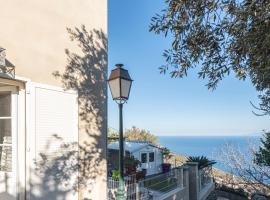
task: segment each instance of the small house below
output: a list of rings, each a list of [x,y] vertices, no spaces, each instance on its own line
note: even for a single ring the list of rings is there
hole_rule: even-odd
[[[156,174],[162,172],[163,157],[161,148],[149,142],[143,141],[125,141],[124,144],[124,149],[125,155],[128,155],[132,156],[141,162],[141,164],[138,168],[137,170],[140,171],[144,171],[144,172],[146,176]],[[109,170],[111,170],[117,168],[119,157],[118,159],[119,143],[115,142],[108,145],[108,149],[109,157],[108,161],[109,165]]]

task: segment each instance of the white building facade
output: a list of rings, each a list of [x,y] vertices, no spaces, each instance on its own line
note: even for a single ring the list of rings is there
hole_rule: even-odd
[[[58,175],[61,175],[53,166],[52,162],[56,162],[56,156],[61,157],[61,145],[65,143],[69,144],[74,143],[78,143],[78,96],[76,91],[65,91],[61,88],[33,82],[29,80],[17,79],[8,79],[0,78],[0,145],[1,149],[0,154],[0,199],[6,200],[27,199],[52,199],[60,196],[60,192],[65,193],[65,199],[78,199],[78,193],[73,189],[78,172],[76,171],[70,175],[70,185],[61,178],[57,181],[49,180]],[[56,167],[61,167],[62,163],[58,163]],[[59,183],[58,188],[53,184]],[[47,190],[51,187],[50,191]]]
[[[125,152],[129,152],[132,156],[141,162],[141,166],[139,166],[138,170],[141,171],[145,171],[146,176],[157,174],[162,172],[163,157],[162,150],[161,148],[148,142],[142,141],[125,141],[124,144],[124,148]],[[108,145],[108,150],[112,149],[113,150],[118,150],[119,148],[119,144],[120,143],[116,142]]]

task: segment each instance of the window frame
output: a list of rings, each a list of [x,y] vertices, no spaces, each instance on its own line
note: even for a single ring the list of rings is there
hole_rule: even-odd
[[[142,164],[148,163],[148,156],[147,152],[141,152],[141,158],[140,159]],[[143,162],[142,156],[144,155],[144,153],[146,157],[145,158],[145,162]]]
[[[17,121],[18,111],[18,92],[17,87],[13,86],[3,86],[1,87],[0,88],[0,92],[9,92],[11,96],[10,102],[11,110],[10,116],[8,116],[0,117],[0,119],[11,119],[11,144],[0,144],[1,147],[8,146],[6,147],[11,147],[11,152],[12,156],[11,161],[11,171],[5,171],[0,170],[0,173],[6,173],[11,175],[11,173],[13,177],[16,177],[17,171],[17,136],[17,127],[18,119]]]
[[[0,93],[7,93],[10,97],[9,101],[10,101],[8,106],[10,106],[10,113],[8,115],[2,116],[1,115],[0,120],[10,120],[10,126],[9,124],[10,131],[11,143],[6,143],[8,144],[3,143],[4,141],[4,139],[2,143],[0,143],[0,171],[3,172],[11,172],[13,171],[13,167],[12,165],[13,159],[12,161],[13,156],[12,149],[13,149],[12,144],[12,120],[13,122],[12,115],[12,92],[10,91],[1,91]],[[1,166],[2,162],[2,152],[3,154],[2,150],[4,147],[8,147],[10,148],[11,146],[11,166],[9,166],[7,167],[11,169],[9,170],[2,170],[2,164]],[[4,135],[3,137],[5,137]]]
[[[155,161],[155,152],[149,152],[149,157],[148,155],[149,159],[149,162],[156,162]],[[153,160],[151,161],[150,158],[151,158],[150,154],[153,154]]]

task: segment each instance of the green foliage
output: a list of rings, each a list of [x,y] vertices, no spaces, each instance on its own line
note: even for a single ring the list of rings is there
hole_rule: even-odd
[[[124,164],[125,174],[128,175],[134,174],[136,171],[137,167],[141,165],[141,162],[133,156],[132,155],[130,156],[125,156],[124,159]],[[111,157],[108,159],[108,163],[111,163],[112,161],[112,159],[116,159],[116,162],[114,166],[113,167],[114,170],[112,170],[112,177],[114,176],[113,174],[115,173],[115,177],[117,177],[117,173],[119,173],[118,168],[119,170],[119,159],[118,161],[119,157],[117,156],[118,157],[113,156],[115,157]]]
[[[112,176],[113,180],[119,180],[120,174],[119,170],[112,170]]]
[[[125,130],[124,136],[126,140],[131,140],[129,141],[135,140],[146,141],[156,145],[160,144],[159,143],[158,138],[154,135],[150,133],[151,132],[144,129],[140,129],[134,126],[130,129]],[[118,132],[109,132],[108,135],[109,142],[113,141],[118,140],[119,135]]]
[[[216,164],[216,161],[212,160],[209,160],[207,157],[203,156],[190,156],[187,158],[187,162],[197,162],[198,164],[198,168],[201,169],[208,167],[210,167],[215,164]]]
[[[159,143],[158,138],[154,135],[150,133],[151,132],[144,129],[140,129],[134,126],[130,129],[127,129],[124,134],[124,137],[128,140],[138,140],[151,142],[153,144],[158,145]]]
[[[262,114],[270,114],[270,48],[270,18],[269,14],[270,10],[270,1],[266,1],[260,0],[256,1],[248,0],[198,0],[194,1],[178,0],[166,0],[166,7],[161,13],[153,17],[149,30],[157,34],[171,35],[173,39],[170,49],[164,51],[164,56],[167,63],[159,68],[163,74],[168,71],[172,77],[182,77],[187,76],[188,70],[195,67],[199,68],[198,73],[199,78],[208,80],[207,85],[209,89],[215,89],[217,85],[223,78],[233,72],[238,79],[243,80],[249,77],[256,89],[261,92],[260,97],[261,101],[258,107]]]
[[[171,158],[172,156],[172,155],[169,149],[165,147],[166,148],[162,148],[162,151],[161,149],[163,157],[167,160]]]
[[[259,148],[258,152],[255,153],[255,160],[257,164],[270,167],[270,133],[264,133],[264,137],[261,140],[262,145]]]
[[[124,162],[125,168],[128,174],[131,173],[136,172],[136,168],[141,165],[141,162],[133,156],[131,155],[132,156],[127,156],[124,158]]]
[[[108,145],[109,144],[115,141],[118,141],[119,136],[118,132],[114,131],[110,129],[108,129],[108,135],[107,137],[108,141]]]

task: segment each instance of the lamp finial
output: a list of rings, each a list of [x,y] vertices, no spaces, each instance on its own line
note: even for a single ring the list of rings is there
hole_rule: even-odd
[[[117,68],[121,68],[125,65],[120,63],[115,65]]]

